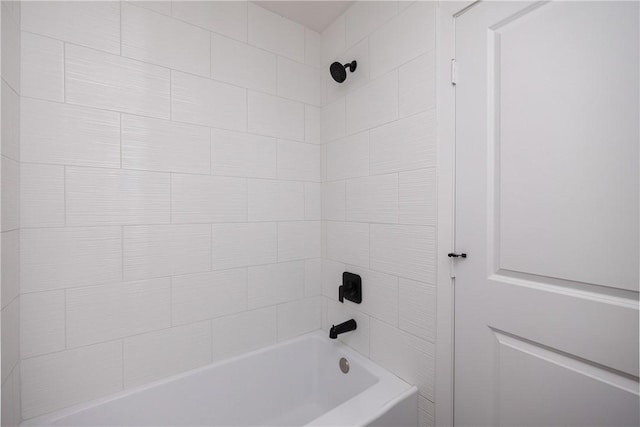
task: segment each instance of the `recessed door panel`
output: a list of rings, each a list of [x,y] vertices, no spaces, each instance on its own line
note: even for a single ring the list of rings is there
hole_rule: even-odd
[[[505,23],[493,26],[495,64],[493,70],[495,102],[498,209],[500,256],[500,268],[510,270],[638,291],[639,254],[638,249],[638,116],[638,50],[631,49],[630,40],[638,40],[637,4],[603,3],[574,4],[559,2],[547,4]]]

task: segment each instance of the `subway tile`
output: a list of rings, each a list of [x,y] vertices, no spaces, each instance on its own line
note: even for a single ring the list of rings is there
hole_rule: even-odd
[[[422,226],[371,224],[371,267],[377,270],[402,277],[435,284],[435,266],[436,262],[435,247],[435,231],[433,227]]]
[[[17,367],[20,357],[20,335],[19,331],[20,325],[20,299],[16,298],[10,303],[2,309],[0,317],[0,323],[1,327],[0,332],[1,337],[0,342],[2,349],[2,356],[0,365],[2,382],[7,381],[12,370]]]
[[[213,175],[264,178],[277,178],[277,140],[273,138],[243,133],[212,129],[211,134],[211,170]]]
[[[304,219],[305,200],[304,195],[304,184],[300,182],[262,180],[250,179],[248,186],[249,201],[248,206],[248,216],[249,221],[276,221],[299,220]]]
[[[210,39],[209,32],[197,27],[138,6],[122,3],[121,18],[122,56],[208,77],[210,73]]]
[[[346,130],[348,134],[372,128],[397,119],[398,117],[398,79],[397,72],[392,72],[383,76],[348,94],[346,98]]]
[[[327,257],[333,260],[349,264],[365,267],[369,267],[369,224],[360,223],[334,222],[331,221],[327,223]]]
[[[171,102],[172,120],[226,129],[242,131],[246,130],[247,113],[246,90],[238,87],[208,79],[179,72],[171,71],[171,89],[172,97]]]
[[[339,99],[322,107],[321,114],[321,139],[323,143],[325,143],[345,136],[346,132],[346,115],[345,98],[339,98]]]
[[[170,73],[168,69],[134,60],[73,45],[65,45],[65,85],[66,103],[75,104],[161,118],[169,118],[170,112]],[[175,90],[172,95],[177,96]]]
[[[216,33],[242,41],[247,41],[247,1],[175,1],[171,3],[173,16],[177,18],[191,23],[207,29]]]
[[[332,221],[346,221],[346,185],[345,181],[334,181],[332,182],[326,182],[322,183],[322,219]]]
[[[209,270],[211,258],[211,230],[210,225],[197,225],[124,226],[123,243],[124,280],[132,280],[200,272]]]
[[[365,131],[354,135],[349,136],[331,143],[327,144],[327,180],[336,180],[348,178],[361,177],[369,175],[369,132]]]
[[[170,177],[167,173],[67,167],[65,178],[65,194],[66,224],[72,226],[116,225],[155,224],[170,223]]]
[[[262,92],[275,94],[277,90],[277,66],[276,55],[263,50],[229,38],[213,34],[211,38],[211,78]]]
[[[22,24],[22,30],[50,37],[56,39],[97,49],[116,54],[120,54],[120,2],[23,2],[21,10]]]
[[[328,334],[332,325],[339,324],[353,318],[356,322],[358,328],[354,331],[339,335],[337,339],[363,355],[369,358],[370,324],[370,317],[367,315],[357,310],[352,306],[342,304],[336,301],[327,300],[326,317],[325,323],[322,329]]]
[[[435,426],[435,407],[434,403],[429,400],[425,397],[421,395],[418,395],[418,409],[419,413],[418,415],[419,425],[429,427]]]
[[[137,1],[125,0],[129,3],[137,6],[146,8],[157,12],[166,15],[171,15],[172,2],[168,0],[164,1],[149,1],[145,0]]]
[[[114,341],[25,359],[21,363],[22,393],[22,416],[26,419],[117,392],[122,390],[122,341]]]
[[[64,101],[64,42],[26,32],[22,32],[21,37],[21,95],[29,97],[62,102]]]
[[[321,147],[321,177],[322,181],[326,181],[327,179],[327,144],[322,144]]]
[[[20,93],[21,78],[20,59],[21,55],[20,6],[13,10],[8,1],[4,1],[1,16],[0,34],[2,56],[1,71],[1,77],[15,92]],[[15,3],[21,6],[21,3]]]
[[[2,122],[1,130],[0,153],[4,156],[17,161],[22,159],[20,157],[21,137],[21,126],[23,118],[21,112],[21,104],[25,102],[25,98],[21,98],[16,91],[14,91],[4,80],[0,82],[1,123]]]
[[[277,80],[278,95],[282,97],[302,102],[316,106],[320,106],[320,70],[315,67],[299,63],[282,57],[278,57],[277,66],[277,72],[278,82]]]
[[[363,295],[362,303],[354,307],[372,317],[394,326],[398,326],[399,310],[398,283],[398,277],[354,266],[347,266],[345,270],[361,276],[363,285],[366,286],[366,291]],[[351,302],[345,301],[345,304],[353,306]]]
[[[319,221],[296,221],[294,222],[284,222],[278,223],[278,260],[279,262],[320,257],[321,253],[321,239],[320,241],[321,230]]]
[[[398,174],[388,174],[347,180],[346,185],[346,217],[347,221],[367,222],[378,223],[398,223]]]
[[[436,222],[437,209],[436,202],[437,204],[436,169],[421,169],[414,171],[399,173],[399,222],[403,224],[430,225],[435,226]]]
[[[300,141],[304,140],[305,132],[304,104],[270,95],[249,91],[248,100],[248,126],[249,132],[286,139]]]
[[[241,222],[247,220],[247,179],[237,178],[191,175],[173,174],[171,185],[171,214],[173,223]]]
[[[277,335],[277,322],[276,307],[272,306],[241,313],[212,320],[212,328],[213,362],[235,356],[276,343]]]
[[[21,161],[26,162],[63,164],[79,166],[120,167],[120,125],[118,113],[98,110],[89,108],[23,98],[21,104]]]
[[[21,227],[63,227],[65,223],[64,166],[58,165],[47,165],[23,163],[20,167],[20,217]]]
[[[169,278],[162,278],[133,282],[129,282],[71,289],[66,290],[66,341],[68,348],[83,346],[95,343],[107,341],[169,327],[171,314],[170,299],[171,292]]]
[[[321,35],[315,31],[305,28],[305,64],[315,67],[321,67]]]
[[[436,301],[436,291],[435,286],[406,279],[401,278],[399,284],[399,328],[414,335],[435,343]]]
[[[282,341],[304,334],[317,330],[321,328],[322,306],[322,299],[318,297],[309,298],[282,304],[277,306],[277,327],[278,341]]]
[[[123,346],[124,362],[124,384],[126,388],[130,388],[199,367],[211,362],[211,328],[209,322],[200,322],[125,338]]]
[[[223,316],[246,310],[247,306],[247,272],[245,268],[178,276],[172,277],[171,304],[172,321],[174,325],[190,323]]]
[[[406,8],[412,5],[417,0],[399,0],[398,3],[399,13],[403,12]]]
[[[317,107],[309,105],[305,105],[305,142],[309,143],[320,144],[321,142],[321,109]]]
[[[321,195],[321,183],[316,183],[306,182],[304,185],[305,211],[304,220],[321,220],[321,206],[322,202]]]
[[[435,14],[436,4],[431,2],[422,2],[418,1],[407,8],[396,17],[370,35],[371,57],[371,74],[372,78],[378,77],[420,55],[435,48]],[[420,39],[420,43],[415,42]]]
[[[326,258],[327,256],[327,221],[321,221],[321,257]]]
[[[398,6],[396,1],[365,1],[361,2],[357,2],[344,13],[346,24],[346,46],[351,46],[377,29],[396,15],[398,11]]]
[[[322,262],[321,258],[317,258],[313,259],[305,260],[305,287],[304,296],[306,297],[317,296],[322,294]]]
[[[372,130],[370,137],[370,168],[371,174],[379,174],[411,170],[436,166],[436,118],[434,109],[424,113],[400,120]]]
[[[123,114],[122,119],[122,168],[131,169],[206,174],[210,173],[210,132],[209,128],[150,118],[129,115]]]
[[[1,218],[1,231],[6,231],[18,229],[20,225],[20,163],[5,156],[0,159],[0,182],[1,198],[0,196],[1,206],[0,210]]]
[[[369,56],[369,39],[365,38],[345,52],[339,55],[336,60],[342,64],[352,63],[353,59],[357,61],[357,69],[353,72],[347,71],[347,78],[344,82],[340,83],[335,82],[330,73],[326,72],[321,75],[324,80],[324,95],[327,103],[331,103],[338,99],[347,95],[357,89],[365,85],[369,82],[370,69]]]
[[[338,301],[339,291],[339,286],[342,285],[342,275],[347,269],[346,264],[323,258],[321,262],[322,295],[333,301]],[[353,266],[349,267],[353,269]]]
[[[260,266],[249,267],[248,272],[248,305],[249,309],[253,309],[266,306],[278,304],[302,298],[304,293],[305,265],[305,261],[294,261],[290,262]]]
[[[321,177],[320,164],[321,160],[320,155],[320,148],[318,145],[279,140],[278,143],[277,160],[278,166],[278,179],[320,182]]]
[[[297,61],[303,63],[305,59],[305,41],[304,32],[305,28],[301,25],[280,16],[253,3],[248,3],[248,42],[253,45],[270,51]]]
[[[275,223],[239,223],[237,224],[213,224],[212,229],[212,269],[217,270],[277,262],[277,227]]]
[[[24,293],[29,292],[49,290],[78,286],[94,285],[119,281],[122,276],[122,244],[120,227],[75,227],[73,228],[45,228],[21,230],[21,289]]]
[[[20,229],[10,231],[1,233],[0,238],[1,250],[0,265],[1,282],[0,291],[0,301],[3,309],[19,295],[20,291]]]
[[[345,15],[342,14],[321,33],[321,66],[327,65],[335,60],[346,48],[346,32]]]
[[[434,356],[435,350],[432,344],[397,329],[383,322],[371,319],[371,327],[370,356],[372,360],[411,384],[415,384],[421,394],[431,399],[434,395]]]
[[[399,117],[405,117],[428,110],[436,107],[436,76],[435,51],[429,51],[401,67],[399,70]]]

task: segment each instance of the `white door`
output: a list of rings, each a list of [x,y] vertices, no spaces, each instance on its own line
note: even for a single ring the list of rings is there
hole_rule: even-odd
[[[454,420],[456,425],[602,426],[639,425],[638,359],[639,221],[639,2],[585,2],[511,3],[489,2],[476,4],[455,19],[455,46],[457,67],[456,112],[456,249],[469,255],[455,260],[455,347]]]

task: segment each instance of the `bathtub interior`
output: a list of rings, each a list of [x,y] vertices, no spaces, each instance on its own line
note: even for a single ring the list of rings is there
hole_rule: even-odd
[[[304,425],[331,411],[379,382],[381,377],[363,366],[357,355],[346,352],[344,346],[335,345],[324,337],[312,335],[216,364],[136,390],[77,409],[35,425],[74,426],[122,426],[245,425],[272,425],[285,426]],[[350,371],[346,375],[339,370],[339,358],[347,355],[350,362]]]

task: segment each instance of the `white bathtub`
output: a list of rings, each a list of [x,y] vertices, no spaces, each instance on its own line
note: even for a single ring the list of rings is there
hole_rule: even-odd
[[[174,377],[26,421],[23,426],[255,426],[259,425],[282,426],[417,426],[417,388],[408,384],[337,341],[328,339],[324,334],[314,333],[182,374]],[[339,360],[344,357],[349,361],[349,371],[346,375],[340,369]]]

